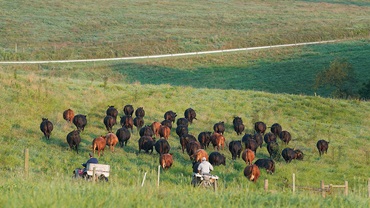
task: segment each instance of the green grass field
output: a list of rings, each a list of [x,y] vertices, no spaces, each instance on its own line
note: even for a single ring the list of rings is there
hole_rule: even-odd
[[[370,159],[370,103],[365,101],[332,99],[330,89],[314,90],[312,86],[316,73],[327,67],[336,58],[344,58],[353,65],[358,81],[357,89],[369,78],[369,3],[365,1],[214,1],[207,2],[189,1],[102,1],[98,2],[82,1],[17,2],[5,2],[0,10],[4,15],[1,23],[0,60],[43,60],[115,57],[186,52],[334,39],[348,39],[337,43],[234,53],[131,61],[26,65],[0,65],[0,110],[1,172],[0,189],[0,206],[7,207],[185,207],[197,205],[205,207],[243,207],[248,206],[271,207],[370,207],[367,195]],[[184,110],[190,107],[196,110],[198,119],[188,129],[196,138],[201,131],[211,131],[214,123],[224,121],[226,125],[225,141],[240,140],[231,126],[234,116],[240,116],[246,126],[245,133],[253,133],[253,122],[263,121],[269,126],[277,122],[292,134],[293,139],[288,146],[302,149],[305,159],[287,164],[283,161],[276,161],[276,174],[270,175],[261,169],[261,178],[255,183],[249,182],[243,175],[245,164],[241,158],[233,162],[227,147],[220,151],[227,157],[226,166],[215,166],[214,174],[220,177],[218,191],[194,188],[190,185],[192,170],[189,155],[182,153],[178,137],[173,128],[169,140],[175,163],[168,171],[161,171],[160,184],[157,188],[158,154],[138,153],[138,134],[135,129],[126,148],[116,147],[114,154],[107,149],[104,155],[98,158],[100,163],[112,165],[109,183],[95,183],[72,179],[72,171],[86,161],[94,138],[107,133],[103,121],[107,107],[114,104],[122,117],[125,104],[145,108],[145,124],[163,120],[163,113],[172,109],[182,118]],[[87,115],[88,123],[81,137],[80,155],[69,150],[65,136],[76,127],[63,120],[62,112],[70,107],[77,113]],[[341,185],[348,180],[350,196],[345,196],[342,190],[334,190],[323,199],[318,191],[298,189],[294,195],[291,189],[293,172],[298,187],[319,188],[321,179],[327,184]],[[54,128],[50,140],[46,140],[39,128],[43,116],[54,122]],[[315,144],[320,138],[330,141],[328,153],[320,158]],[[29,174],[24,174],[24,149],[29,149]],[[257,152],[257,158],[269,157],[265,144]],[[269,180],[269,190],[264,192],[264,178]],[[141,188],[144,173],[148,176]],[[286,147],[279,141],[282,149]],[[214,151],[210,146],[208,153]]]

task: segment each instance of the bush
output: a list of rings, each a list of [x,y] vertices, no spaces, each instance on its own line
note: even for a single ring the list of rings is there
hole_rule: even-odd
[[[358,92],[361,99],[366,99],[366,100],[370,99],[370,79],[367,83],[363,83],[363,88],[360,89],[359,92]]]

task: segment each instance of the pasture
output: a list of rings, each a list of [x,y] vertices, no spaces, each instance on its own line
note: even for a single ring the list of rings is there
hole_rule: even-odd
[[[335,57],[345,58],[354,66],[359,82],[357,88],[370,77],[368,55],[369,47],[369,4],[364,1],[215,1],[206,3],[197,1],[160,1],[155,3],[144,1],[102,1],[98,2],[72,1],[29,2],[9,1],[0,9],[5,15],[2,33],[0,60],[43,60],[116,57],[187,52],[334,39],[352,39],[333,44],[203,56],[99,63],[20,65],[0,65],[0,122],[1,160],[0,203],[1,207],[107,207],[181,207],[199,205],[206,207],[274,206],[347,207],[369,207],[367,188],[370,160],[370,103],[364,101],[331,99],[329,89],[313,90],[312,85],[316,73],[329,65]],[[305,155],[302,161],[294,160],[288,164],[282,160],[276,162],[276,173],[271,175],[261,168],[261,176],[255,184],[249,181],[242,175],[246,163],[240,158],[233,161],[227,147],[219,152],[226,156],[226,166],[217,166],[212,173],[220,177],[218,192],[194,188],[190,185],[192,170],[189,155],[182,153],[178,137],[173,127],[169,139],[175,163],[168,171],[161,170],[160,184],[157,188],[157,170],[160,157],[155,151],[151,154],[138,153],[139,134],[135,128],[126,147],[116,147],[112,154],[107,147],[103,156],[98,157],[99,163],[111,165],[109,183],[94,183],[72,179],[72,171],[87,160],[93,138],[107,134],[103,121],[108,106],[114,105],[122,117],[125,104],[146,109],[145,124],[163,120],[163,113],[172,109],[181,119],[185,110],[190,107],[197,111],[197,119],[189,127],[189,133],[196,136],[203,131],[212,131],[213,124],[224,120],[226,143],[241,139],[232,128],[232,121],[235,116],[241,117],[246,127],[244,133],[253,133],[254,122],[263,121],[269,126],[276,122],[292,134],[292,141],[286,146],[278,139],[281,149],[288,147],[301,149]],[[65,137],[76,127],[63,119],[63,111],[72,108],[76,113],[87,115],[87,125],[82,133],[79,154],[70,150]],[[297,186],[319,188],[321,179],[327,184],[349,184],[349,197],[340,191],[334,191],[322,199],[321,193],[298,189],[293,196],[290,186],[294,172]],[[53,122],[54,128],[48,141],[39,129],[43,116]],[[315,144],[321,139],[330,141],[328,153],[320,157]],[[29,170],[26,176],[24,168],[24,148],[29,150]],[[256,159],[269,157],[265,144],[257,151]],[[269,192],[264,191],[263,179],[269,180]],[[144,173],[148,174],[141,188]],[[214,152],[211,145],[206,152]],[[113,133],[120,127],[115,124]]]

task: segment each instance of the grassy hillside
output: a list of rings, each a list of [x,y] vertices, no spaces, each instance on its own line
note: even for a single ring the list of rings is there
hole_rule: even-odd
[[[70,206],[78,202],[84,206],[101,205],[116,206],[124,202],[141,207],[147,204],[160,206],[169,203],[175,206],[184,206],[205,201],[210,207],[216,205],[225,206],[246,204],[264,206],[270,204],[293,206],[303,203],[315,206],[366,206],[366,181],[368,177],[370,132],[367,128],[370,124],[369,115],[370,106],[368,102],[336,100],[317,97],[249,91],[179,87],[167,85],[117,84],[108,83],[105,88],[102,81],[71,78],[67,76],[55,77],[43,77],[31,72],[19,71],[17,75],[1,71],[0,77],[2,98],[1,103],[1,157],[2,165],[0,170],[3,177],[7,179],[2,181],[0,203],[4,206],[35,206]],[[227,165],[216,167],[214,173],[220,177],[219,189],[218,193],[190,188],[191,163],[188,156],[181,152],[178,138],[173,128],[169,141],[175,158],[175,164],[169,171],[162,173],[160,188],[156,188],[157,167],[159,163],[157,152],[150,155],[143,153],[138,154],[138,135],[135,131],[126,148],[116,148],[116,152],[112,153],[106,150],[105,155],[99,158],[100,163],[110,164],[112,168],[109,183],[95,185],[71,179],[72,170],[86,160],[93,138],[106,133],[103,120],[108,105],[115,105],[122,115],[122,109],[125,104],[131,104],[135,107],[143,106],[147,113],[145,120],[146,124],[156,121],[162,121],[164,112],[171,109],[181,117],[185,108],[192,107],[197,111],[198,119],[190,128],[190,133],[196,136],[202,131],[211,130],[214,123],[225,120],[226,126],[225,136],[227,141],[242,139],[232,129],[232,120],[235,115],[242,117],[246,126],[246,133],[252,133],[254,121],[262,120],[269,126],[276,122],[292,133],[293,141],[287,146],[301,149],[305,155],[304,161],[293,161],[290,165],[282,161],[277,162],[275,175],[268,175],[263,169],[261,177],[256,184],[247,181],[243,174],[245,163],[240,158],[232,162],[230,153],[227,149],[220,151],[227,156]],[[82,135],[81,154],[69,151],[65,136],[76,127],[63,121],[62,112],[68,108],[72,108],[78,113],[87,114],[88,124]],[[292,196],[289,184],[293,173],[297,174],[297,186],[314,187],[318,188],[321,180],[334,184],[343,184],[346,179],[350,186],[350,196],[345,198],[339,190],[323,201],[318,193],[299,190],[296,196]],[[39,128],[42,117],[48,117],[54,124],[54,130],[49,141],[44,138]],[[318,139],[330,140],[329,153],[320,158],[315,146]],[[30,152],[30,170],[29,177],[23,177],[23,152],[26,147]],[[262,149],[257,150],[257,158],[266,158],[268,155],[265,143]],[[263,192],[263,179],[269,179],[269,190],[267,194]],[[143,176],[147,171],[147,177],[144,187],[140,188]],[[168,197],[181,199],[172,201],[162,200]],[[203,193],[209,197],[195,197]],[[144,194],[148,201],[141,200]],[[209,147],[208,153],[214,151]]]

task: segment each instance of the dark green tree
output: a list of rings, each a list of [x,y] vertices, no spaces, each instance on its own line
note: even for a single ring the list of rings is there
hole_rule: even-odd
[[[331,93],[333,97],[338,98],[346,98],[350,97],[355,96],[354,90],[356,83],[356,79],[355,72],[352,66],[349,62],[344,59],[336,59],[331,62],[329,67],[320,72],[316,75],[315,84],[315,88],[326,87],[330,87],[334,89],[332,93]]]
[[[361,99],[366,99],[366,100],[370,99],[370,79],[367,83],[363,83],[363,88],[362,88],[359,90],[359,94]]]

